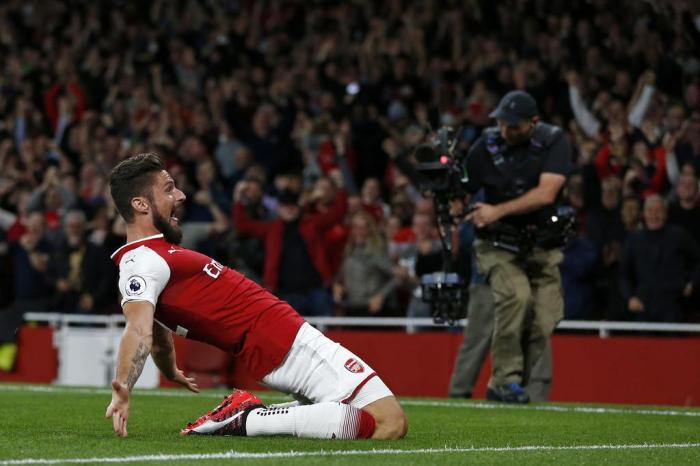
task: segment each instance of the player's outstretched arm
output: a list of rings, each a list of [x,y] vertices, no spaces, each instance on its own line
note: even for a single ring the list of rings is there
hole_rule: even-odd
[[[182,370],[177,368],[175,350],[171,331],[157,322],[153,323],[153,342],[151,354],[156,365],[166,378],[182,385],[192,392],[199,393],[199,389],[194,378],[186,377]]]
[[[123,437],[127,436],[127,423],[129,415],[129,395],[142,371],[147,358],[151,351],[154,308],[152,304],[146,301],[131,301],[124,305],[123,310],[127,323],[120,344],[116,379],[112,383],[112,400],[106,411],[106,417],[112,417],[115,434]]]

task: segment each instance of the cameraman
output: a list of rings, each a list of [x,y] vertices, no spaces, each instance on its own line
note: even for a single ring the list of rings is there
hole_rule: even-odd
[[[475,224],[477,238],[474,245],[479,272],[487,276],[494,300],[495,323],[491,348],[493,367],[486,399],[513,403],[526,403],[530,401],[522,386],[527,385],[532,365],[541,355],[556,325],[563,315],[563,299],[558,265],[564,256],[553,242],[537,241],[540,236],[546,236],[557,217],[555,203],[571,169],[571,147],[561,128],[539,122],[537,105],[533,97],[523,91],[512,91],[505,95],[490,116],[497,120],[497,127],[487,128],[470,149],[466,162],[467,190],[472,193],[484,189],[485,203],[478,202],[466,218]]]

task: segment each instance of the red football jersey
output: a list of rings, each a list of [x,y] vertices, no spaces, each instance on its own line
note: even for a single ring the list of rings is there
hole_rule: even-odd
[[[232,353],[244,363],[251,374],[259,380],[281,364],[288,352],[304,320],[293,308],[241,274],[200,253],[169,243],[160,234],[129,243],[117,250],[112,256],[120,270],[119,287],[122,297],[122,306],[129,301],[144,300],[155,305],[155,319],[177,334],[207,343]]]

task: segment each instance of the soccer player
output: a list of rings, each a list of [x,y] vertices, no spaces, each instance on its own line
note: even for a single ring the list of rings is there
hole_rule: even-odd
[[[180,431],[184,435],[199,434],[253,436],[284,434],[313,438],[362,438],[391,439],[402,438],[407,430],[407,421],[400,404],[376,373],[361,359],[308,324],[289,305],[239,273],[202,254],[180,247],[182,232],[174,215],[186,196],[176,186],[157,155],[150,153],[130,157],[116,166],[110,176],[111,193],[117,209],[127,223],[127,243],[112,255],[120,270],[119,287],[122,297],[122,308],[127,322],[120,345],[116,378],[112,383],[112,399],[105,416],[112,417],[115,434],[126,437],[130,394],[149,354],[165,376],[194,392],[200,391],[195,381],[177,368],[171,332],[210,344],[234,354],[237,362],[245,365],[252,375],[268,387],[294,395],[296,401],[267,407],[252,393],[236,390],[214,409]]]

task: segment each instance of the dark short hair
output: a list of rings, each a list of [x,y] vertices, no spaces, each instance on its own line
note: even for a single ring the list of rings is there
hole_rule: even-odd
[[[132,199],[141,196],[152,199],[152,187],[155,174],[161,172],[164,168],[164,164],[158,155],[154,153],[143,153],[128,158],[119,163],[111,172],[109,181],[112,198],[118,211],[127,223],[131,223],[134,218],[134,212],[131,206]]]

